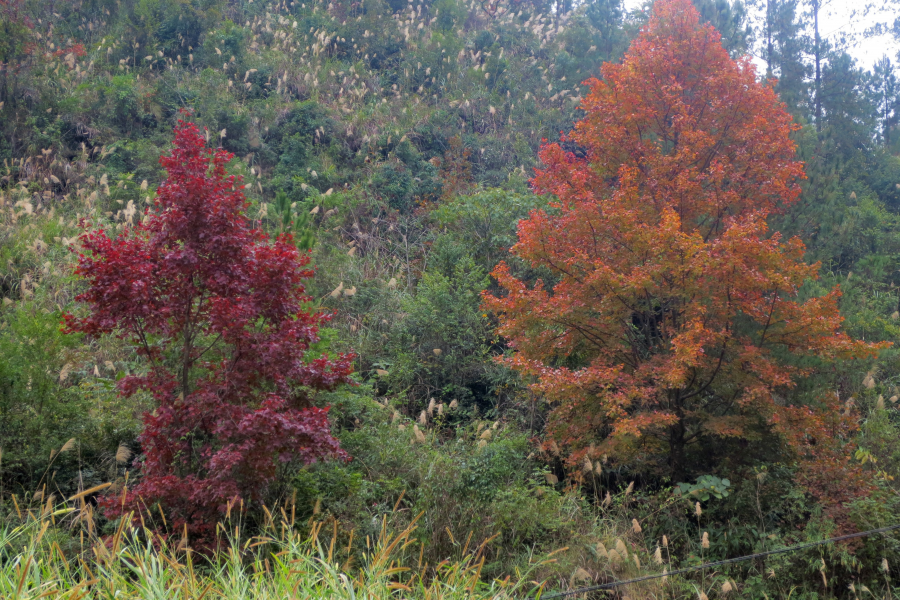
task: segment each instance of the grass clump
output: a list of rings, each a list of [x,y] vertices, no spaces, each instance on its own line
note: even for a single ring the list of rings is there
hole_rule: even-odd
[[[529,588],[527,573],[517,573],[517,577],[485,582],[481,576],[486,544],[462,550],[458,559],[433,565],[417,562],[416,519],[402,530],[393,531],[386,516],[376,539],[367,537],[358,567],[354,564],[352,540],[345,549],[336,545],[336,522],[332,531],[326,522],[310,522],[305,533],[284,509],[277,518],[269,511],[267,524],[260,535],[243,537],[240,524],[222,523],[219,527],[221,547],[211,554],[198,553],[185,538],[160,536],[148,527],[130,527],[124,519],[113,535],[102,538],[81,535],[81,544],[74,544],[65,527],[92,517],[90,507],[82,502],[82,509],[64,508],[20,515],[19,522],[0,525],[0,597],[17,600],[57,599],[61,600],[128,599],[155,600],[178,600],[372,599],[400,598],[445,599],[501,599],[521,597]]]

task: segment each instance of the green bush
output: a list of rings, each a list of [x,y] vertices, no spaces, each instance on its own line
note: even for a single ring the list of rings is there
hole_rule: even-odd
[[[493,333],[491,324],[480,309],[480,293],[489,283],[484,271],[465,255],[446,272],[435,270],[425,272],[413,295],[401,299],[400,310],[406,317],[392,328],[384,346],[381,362],[390,363],[389,374],[384,379],[390,392],[405,395],[409,407],[422,407],[432,397],[448,403],[454,400],[466,407],[488,410],[496,403],[494,385],[499,381],[502,368],[491,363]]]
[[[70,495],[82,486],[88,487],[108,480],[111,474],[100,465],[111,467],[115,476],[115,463],[111,459],[120,443],[134,440],[140,428],[134,405],[127,405],[119,400],[112,379],[92,379],[73,365],[80,341],[77,337],[64,335],[60,330],[61,315],[57,312],[45,314],[38,311],[33,303],[25,302],[4,314],[0,320],[0,415],[0,481],[6,494],[30,495],[43,489],[45,494]],[[104,375],[114,377],[106,365],[101,365]]]
[[[354,458],[349,463],[319,463],[293,477],[297,506],[309,517],[316,509],[341,521],[343,531],[354,530],[356,540],[378,535],[384,515],[408,520],[422,514],[416,534],[425,560],[432,564],[457,556],[468,537],[470,548],[498,535],[487,548],[488,564],[484,570],[490,576],[508,573],[513,564],[526,565],[531,547],[548,548],[572,535],[577,527],[589,527],[581,517],[572,519],[570,514],[583,510],[574,497],[562,495],[546,485],[541,465],[528,458],[530,446],[527,436],[504,424],[479,421],[447,431],[440,426],[454,415],[445,404],[443,416],[433,411],[428,425],[416,425],[422,437],[418,439],[411,421],[391,417],[393,409],[382,406],[364,394],[344,393],[331,395],[332,415],[343,427],[338,433],[343,448]]]
[[[510,262],[513,258],[508,251],[517,240],[516,234],[518,222],[529,215],[532,210],[545,207],[546,203],[542,198],[529,194],[520,194],[499,189],[488,189],[471,195],[456,197],[436,208],[431,214],[434,223],[444,231],[441,237],[444,245],[455,248],[446,252],[466,252],[476,260],[479,267],[489,273],[502,259]],[[441,269],[447,270],[452,262],[441,262]],[[456,263],[457,256],[451,260]]]

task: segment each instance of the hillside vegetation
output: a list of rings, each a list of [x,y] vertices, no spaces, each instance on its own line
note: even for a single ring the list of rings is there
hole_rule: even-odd
[[[900,523],[900,368],[894,343],[900,334],[900,88],[888,57],[868,72],[813,30],[812,4],[782,0],[758,8],[721,0],[696,0],[699,26],[685,0],[663,0],[629,12],[618,0],[584,2],[421,0],[78,0],[68,3],[0,0],[0,580],[0,597],[21,598],[182,598],[509,598],[654,573]],[[619,589],[619,597],[890,597],[900,591],[900,543],[888,534]],[[713,124],[649,106],[692,106],[699,92],[683,82],[718,75]],[[172,307],[187,288],[201,290],[192,306],[213,324],[194,339]],[[188,234],[171,234],[185,204],[199,197],[206,218]],[[230,378],[247,339],[253,336],[253,373],[236,385]],[[691,64],[676,41],[711,39],[707,23],[722,35]],[[206,295],[199,278],[219,276],[203,262],[218,251],[223,288]],[[114,286],[117,272],[129,286],[152,285],[152,307]],[[734,62],[751,52],[761,57],[757,82]],[[105,237],[136,240],[127,252],[106,255]],[[273,417],[251,435],[237,415]],[[258,297],[251,308],[228,295],[238,289]],[[698,149],[682,162],[667,160],[672,149]],[[298,434],[297,414],[320,419]],[[211,251],[180,263],[196,243]],[[115,268],[91,272],[92,257]],[[179,172],[185,155],[203,163]],[[252,247],[252,266],[234,257]]]

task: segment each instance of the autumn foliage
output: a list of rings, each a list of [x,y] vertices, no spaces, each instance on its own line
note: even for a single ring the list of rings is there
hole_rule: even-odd
[[[508,364],[535,378],[535,386],[552,404],[547,443],[573,467],[605,456],[613,463],[681,478],[691,475],[690,465],[711,464],[713,445],[748,448],[775,435],[783,449],[797,453],[806,466],[837,482],[848,470],[840,444],[853,425],[848,412],[830,393],[813,406],[790,406],[786,399],[799,379],[812,373],[797,356],[830,360],[870,355],[880,346],[853,340],[841,332],[837,287],[822,297],[801,300],[803,282],[816,278],[820,266],[803,262],[804,244],[769,232],[766,218],[797,201],[804,172],[789,134],[797,128],[769,85],[758,84],[751,59],[731,60],[712,26],[700,24],[698,13],[688,0],[658,0],[649,21],[620,64],[606,64],[581,104],[586,114],[565,141],[580,150],[578,156],[555,143],[542,147],[543,165],[532,182],[537,192],[555,197],[551,211],[536,211],[519,224],[519,239],[512,252],[553,277],[529,287],[502,262],[493,273],[504,293],[484,296],[485,305],[500,316],[500,331],[514,349]]]
[[[192,541],[208,542],[229,504],[240,500],[245,506],[261,498],[282,463],[296,460],[307,464],[321,458],[346,456],[330,433],[326,409],[312,405],[314,391],[331,389],[349,379],[351,356],[311,357],[311,348],[318,340],[318,328],[329,316],[308,312],[303,280],[312,276],[307,255],[300,255],[288,235],[272,241],[249,224],[241,179],[225,174],[230,153],[209,149],[195,125],[181,122],[176,129],[173,153],[160,160],[169,173],[141,224],[112,238],[102,229],[83,234],[76,273],[86,280],[88,289],[77,298],[86,306],[85,316],[66,315],[67,329],[95,336],[112,333],[132,343],[147,369],[119,380],[119,392],[129,397],[142,390],[152,393],[156,408],[144,416],[138,484],[105,499],[108,515],[162,508],[170,530],[180,535],[186,526]]]

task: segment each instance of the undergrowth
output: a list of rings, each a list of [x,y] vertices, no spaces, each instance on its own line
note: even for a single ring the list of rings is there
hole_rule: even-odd
[[[432,599],[521,597],[531,585],[527,573],[488,582],[480,578],[484,546],[462,549],[460,558],[437,565],[410,567],[416,554],[415,522],[400,531],[392,531],[385,517],[377,539],[366,538],[360,566],[354,567],[349,548],[336,547],[334,535],[323,535],[324,522],[311,523],[303,534],[284,510],[277,518],[269,513],[268,525],[258,536],[243,537],[240,525],[220,524],[221,549],[209,556],[195,552],[184,538],[166,538],[145,527],[130,527],[124,519],[111,537],[68,539],[60,528],[91,513],[87,507],[78,510],[67,508],[25,515],[18,525],[0,525],[0,596],[14,600],[46,598],[73,600],[109,598],[128,599],[298,599],[311,598],[370,599],[396,597]]]

